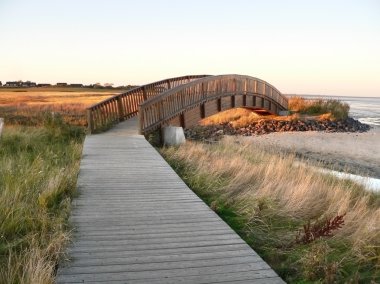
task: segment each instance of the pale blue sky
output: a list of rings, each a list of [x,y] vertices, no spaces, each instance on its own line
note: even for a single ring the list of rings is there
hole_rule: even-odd
[[[0,80],[30,80],[40,82],[68,82],[130,84],[143,84],[169,77],[191,74],[223,74],[234,73],[255,76],[270,82],[284,93],[366,96],[380,96],[380,0],[337,1],[260,1],[238,0],[231,1],[215,0],[170,1],[166,0],[149,1],[145,0],[126,1],[118,0],[0,0]]]

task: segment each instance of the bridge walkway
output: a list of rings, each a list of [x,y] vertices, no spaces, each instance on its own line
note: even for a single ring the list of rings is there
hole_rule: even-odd
[[[91,282],[104,283],[284,283],[273,270],[223,221],[191,191],[160,155],[142,136],[137,134],[137,119],[131,119],[102,134],[86,136],[78,181],[79,196],[74,199],[71,220],[74,227],[73,240],[67,251],[69,260],[60,264],[57,275],[57,283],[87,283]]]

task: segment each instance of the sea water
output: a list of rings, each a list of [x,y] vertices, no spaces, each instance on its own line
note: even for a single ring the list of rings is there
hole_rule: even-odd
[[[350,107],[349,115],[363,123],[376,127],[380,127],[380,97],[356,97],[334,96],[305,95],[304,95],[302,97],[313,99],[332,99],[337,100],[348,103]],[[360,176],[326,169],[317,169],[323,172],[332,174],[339,178],[352,180],[358,183],[363,185],[367,190],[375,192],[380,192],[380,179]],[[380,160],[379,165],[380,167]]]
[[[363,123],[365,123],[374,126],[380,126],[380,97],[355,97],[333,96],[329,96],[307,95],[302,95],[303,97],[315,99],[332,99],[337,100],[348,103],[350,107],[349,115]]]

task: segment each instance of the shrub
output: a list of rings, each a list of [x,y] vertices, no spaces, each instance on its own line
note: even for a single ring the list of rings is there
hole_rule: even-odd
[[[293,112],[304,114],[312,115],[316,115],[331,114],[331,119],[343,120],[347,118],[349,113],[350,108],[348,104],[340,101],[339,100],[327,99],[308,100],[304,98],[300,97],[291,97],[289,100],[289,109]]]

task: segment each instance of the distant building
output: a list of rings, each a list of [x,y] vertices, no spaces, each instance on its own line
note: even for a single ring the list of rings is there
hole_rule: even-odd
[[[83,86],[83,84],[70,84],[69,87],[71,87],[82,88]]]
[[[28,81],[24,82],[22,82],[21,85],[21,87],[35,87],[38,85],[34,82]]]
[[[98,89],[100,89],[105,88],[99,83],[95,83],[94,85],[93,83],[93,88]]]
[[[63,87],[65,87],[69,84],[65,83],[57,83],[56,86]]]
[[[5,85],[3,86],[6,87],[21,87],[22,83],[22,81],[7,81]]]
[[[47,87],[51,86],[51,84],[45,83],[40,83],[42,84],[37,84],[37,87]]]
[[[0,86],[2,86],[2,82],[0,80]]]

